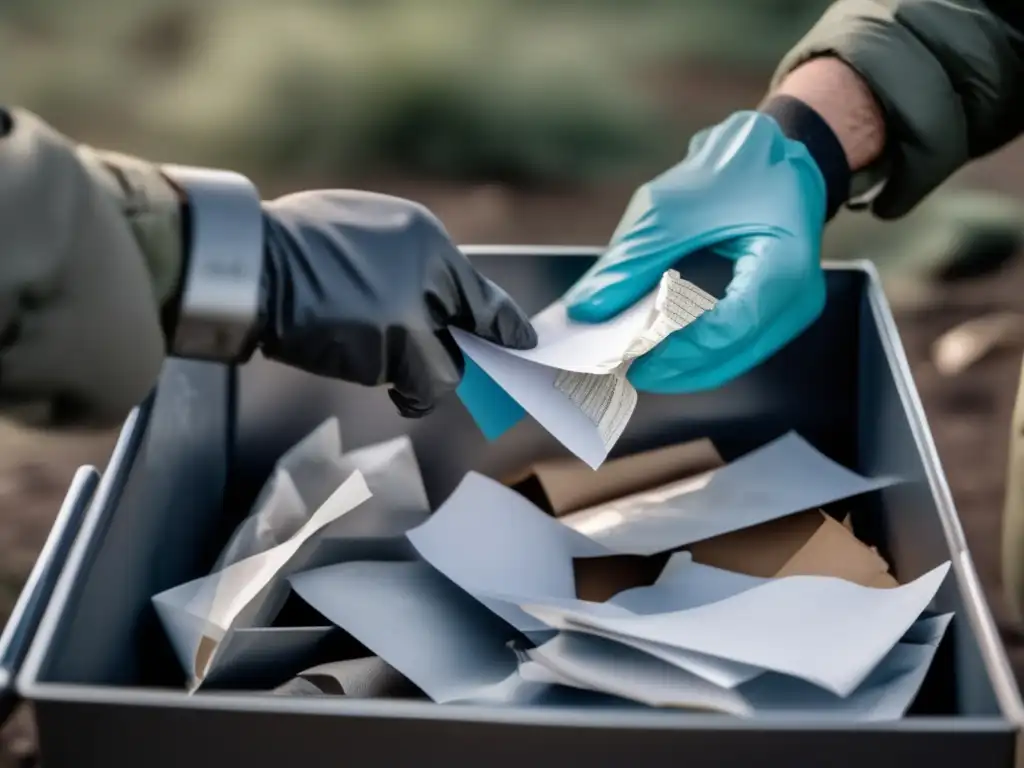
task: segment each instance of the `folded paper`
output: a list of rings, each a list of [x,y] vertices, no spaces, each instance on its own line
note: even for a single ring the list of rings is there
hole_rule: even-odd
[[[578,634],[561,634],[544,645],[526,652],[529,661],[519,668],[525,679],[603,692],[654,706],[717,711],[745,717],[761,715],[808,715],[868,721],[892,720],[902,717],[914,700],[951,617],[945,615],[918,621],[902,640],[891,649],[858,687],[847,696],[841,697],[793,678],[769,673],[733,689],[725,689],[638,651],[623,648],[612,641]],[[914,635],[924,638],[915,643]]]
[[[857,688],[930,604],[949,570],[947,562],[907,584],[891,589],[875,589],[828,577],[802,576],[774,579],[722,600],[684,610],[641,616],[595,616],[579,610],[546,605],[521,605],[526,611],[555,629],[583,632],[594,629],[606,636],[620,637],[704,654],[801,679],[844,697]]]
[[[291,585],[304,600],[407,678],[434,701],[442,703],[476,697],[516,673],[516,659],[507,644],[518,637],[514,631],[427,564],[420,562],[351,562],[292,575]]]
[[[262,553],[237,562],[214,574],[185,584],[155,596],[153,602],[194,690],[213,668],[224,637],[232,630],[266,624],[286,600],[287,590],[282,578],[294,569],[301,568],[315,550],[316,538],[324,529],[371,497],[361,473],[355,472],[343,483],[299,530],[285,542]]]
[[[648,555],[673,549],[885,487],[898,482],[894,477],[866,478],[825,457],[797,434],[791,432],[711,472],[565,516],[560,521],[619,554]]]
[[[485,378],[474,375],[473,386],[462,388],[459,393],[471,414],[494,436],[494,419],[488,414],[496,404],[498,412],[506,413],[509,396],[566,447],[593,468],[599,467],[626,427],[637,402],[637,393],[625,378],[629,363],[715,306],[716,299],[671,270],[664,275],[657,289],[621,314],[604,323],[589,324],[570,321],[565,303],[558,301],[531,319],[538,336],[538,344],[531,350],[507,349],[455,328],[450,332],[464,354],[486,374]]]

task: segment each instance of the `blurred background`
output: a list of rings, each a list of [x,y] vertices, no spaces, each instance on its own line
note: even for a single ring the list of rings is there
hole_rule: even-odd
[[[6,0],[0,7],[0,45],[8,65],[0,69],[0,93],[6,103],[28,107],[77,140],[165,161],[230,167],[254,178],[266,197],[316,186],[354,186],[405,195],[431,206],[459,242],[605,243],[635,186],[683,158],[690,134],[740,108],[756,107],[778,58],[807,30],[829,3],[825,0],[561,0],[150,0]],[[828,230],[826,258],[873,258],[882,272],[972,547],[997,617],[1003,619],[997,553],[1009,422],[1024,345],[1021,244],[1024,149],[1014,145],[960,174],[904,221],[885,226],[864,215],[843,214]],[[102,466],[115,438],[112,434],[38,434],[0,425],[0,623],[6,616],[44,538],[75,467],[87,461]],[[21,716],[3,735],[1,766],[32,763],[30,721]],[[1015,661],[1024,661],[1014,628],[1003,627]]]

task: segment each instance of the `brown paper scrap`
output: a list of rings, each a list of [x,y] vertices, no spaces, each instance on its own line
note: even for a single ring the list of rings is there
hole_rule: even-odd
[[[888,565],[875,549],[866,545],[855,537],[849,526],[820,511],[809,511],[731,533],[692,545],[690,549],[695,562],[764,578],[804,575],[832,576],[865,586],[885,588],[899,585],[890,573]]]
[[[537,462],[505,483],[551,515],[561,516],[721,467],[725,464],[711,441],[707,438],[659,448],[606,461],[596,472],[575,458],[561,458]]]

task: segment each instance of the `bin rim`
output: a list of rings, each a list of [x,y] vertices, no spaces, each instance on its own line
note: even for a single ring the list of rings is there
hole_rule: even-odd
[[[214,693],[190,697],[186,691],[145,688],[124,688],[86,684],[42,682],[38,679],[61,621],[59,607],[65,605],[85,564],[90,540],[102,526],[128,480],[131,461],[143,438],[154,399],[152,394],[126,421],[108,465],[116,470],[105,472],[81,526],[81,536],[74,542],[23,663],[12,675],[17,695],[28,700],[123,704],[128,697],[132,705],[152,707],[188,705],[197,709],[408,719],[478,721],[548,725],[641,728],[702,728],[741,730],[751,727],[748,720],[708,714],[653,711],[608,713],[564,708],[494,708],[465,705],[436,706],[431,702],[287,698],[269,695]],[[912,422],[911,427],[938,508],[959,589],[964,591],[967,621],[978,639],[981,655],[999,704],[999,713],[990,717],[937,716],[878,723],[850,722],[824,718],[796,721],[759,717],[758,727],[778,725],[837,731],[911,729],[930,731],[969,728],[995,732],[1024,730],[1024,705],[967,547],[966,541],[896,326],[875,265],[868,259],[843,261],[823,261],[823,269],[834,272],[858,272],[865,275],[867,306],[882,333],[883,350],[894,374],[899,396]],[[604,253],[605,246],[581,245],[466,244],[458,246],[466,256],[557,256],[595,258]]]
[[[925,470],[930,489],[936,501],[941,523],[953,557],[952,566],[957,583],[963,592],[965,617],[978,643],[983,663],[993,687],[1001,712],[1020,731],[1024,731],[1024,702],[972,558],[945,473],[941,467],[938,450],[917,389],[891,307],[885,296],[879,272],[872,261],[864,259],[844,263],[865,273],[869,283],[867,293],[869,309],[882,332],[879,336],[887,359],[896,373],[895,383],[905,412],[910,416],[909,425]]]
[[[19,696],[13,682],[23,663],[64,568],[70,551],[79,533],[86,511],[98,485],[100,474],[94,466],[85,465],[78,468],[73,477],[46,539],[0,635],[0,727],[7,720],[19,702]]]
[[[46,582],[45,600],[37,598],[31,602],[34,620],[30,626],[31,632],[22,630],[17,662],[6,670],[14,685],[8,684],[18,699],[28,699],[20,682],[27,671],[30,679],[34,679],[59,622],[59,607],[64,604],[76,583],[89,542],[96,533],[96,526],[102,523],[115,491],[119,494],[124,485],[126,458],[134,453],[144,434],[142,416],[151,411],[155,393],[151,393],[141,405],[132,410],[124,422],[107,465],[118,470],[100,473],[93,467],[82,467],[76,474],[57,520],[64,516],[74,527],[73,534],[59,536],[56,522],[44,548],[44,554],[53,542],[53,550],[60,558],[54,558]],[[9,624],[12,637],[19,628],[13,620],[17,612],[17,606]],[[32,575],[45,562],[42,554]],[[27,587],[19,602],[26,596]]]

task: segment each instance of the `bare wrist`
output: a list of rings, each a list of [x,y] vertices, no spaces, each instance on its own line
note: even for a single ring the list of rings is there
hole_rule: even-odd
[[[770,96],[789,96],[800,100],[816,111],[833,131],[843,148],[851,171],[855,172],[864,169],[880,158],[885,148],[886,130],[882,109],[864,81],[854,70],[837,58],[823,57],[810,60],[793,70]]]

